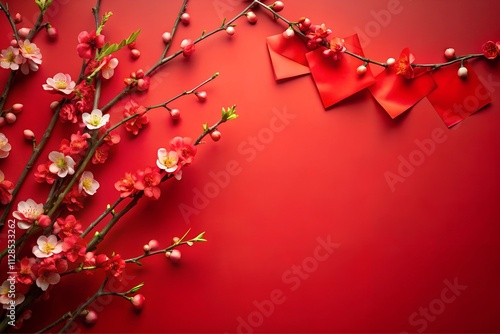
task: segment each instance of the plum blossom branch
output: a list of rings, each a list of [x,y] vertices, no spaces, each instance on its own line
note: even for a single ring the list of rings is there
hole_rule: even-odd
[[[463,65],[463,62],[469,59],[485,57],[485,54],[466,54],[468,55],[458,56],[448,61],[440,63],[424,63],[420,64],[414,63],[410,64],[411,67],[415,67],[428,68],[433,70],[459,62]],[[281,15],[273,9],[273,5],[267,5],[258,0],[253,0],[252,4],[256,4],[272,13],[275,19],[279,19],[286,23],[295,33],[307,40],[308,38],[307,34],[302,31],[299,27],[299,22],[293,22]],[[343,52],[348,55],[363,61],[365,66],[369,63],[386,68],[395,63],[395,59],[390,58],[385,62],[378,61],[367,57],[362,56],[348,50],[344,50]],[[324,39],[320,44],[330,49],[330,42]]]
[[[144,191],[142,190],[133,195],[132,201],[127,204],[127,206],[117,213],[114,213],[112,218],[100,232],[96,232],[92,240],[87,245],[87,252],[94,250],[114,226],[121,218],[124,215],[133,208],[144,195]],[[227,110],[223,109],[222,115],[220,120],[210,127],[204,125],[204,131],[194,143],[195,146],[202,142],[202,139],[221,124],[229,120],[237,118],[235,111],[235,105]],[[113,211],[108,208],[105,214],[101,215],[93,224],[93,227],[108,214]],[[162,177],[161,182],[164,182],[173,177],[174,174],[167,174]],[[157,107],[162,107],[162,105],[157,105]],[[86,231],[87,234],[90,230]]]

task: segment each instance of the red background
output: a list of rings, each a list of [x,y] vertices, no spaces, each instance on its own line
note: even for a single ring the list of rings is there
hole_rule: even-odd
[[[473,61],[472,68],[485,80],[492,73],[492,103],[454,128],[448,130],[426,98],[394,121],[365,90],[325,111],[310,75],[278,83],[274,80],[265,39],[286,28],[260,9],[256,26],[240,18],[233,38],[222,32],[197,45],[195,54],[189,59],[178,57],[157,74],[148,93],[133,98],[145,106],[159,103],[219,72],[221,76],[205,87],[209,99],[201,105],[192,95],[174,103],[182,112],[182,121],[174,126],[165,110],[152,110],[147,128],[135,139],[124,132],[108,163],[93,170],[102,187],[79,217],[89,223],[118,196],[112,185],[123,173],[154,164],[157,150],[177,135],[197,137],[204,122],[214,123],[220,115],[220,108],[236,104],[240,118],[221,127],[222,141],[200,146],[194,165],[185,171],[182,181],[163,185],[160,201],[142,201],[101,245],[101,251],[131,257],[141,254],[142,245],[156,237],[164,247],[190,227],[193,236],[205,230],[209,242],[182,249],[182,261],[177,267],[161,256],[145,260],[143,268],[128,265],[123,286],[125,290],[143,281],[146,306],[138,315],[123,298],[94,305],[100,320],[91,329],[78,322],[75,332],[402,332],[499,332],[500,262],[499,224],[500,170],[498,125],[500,121],[499,62]],[[307,15],[315,23],[326,23],[336,37],[359,33],[366,56],[381,61],[398,56],[403,47],[410,47],[419,62],[441,62],[446,47],[454,47],[458,54],[479,52],[485,40],[499,40],[498,14],[500,1],[399,0],[400,13],[381,17],[393,0],[346,1],[286,0],[283,15],[291,20]],[[30,146],[22,138],[22,129],[31,128],[39,137],[52,115],[48,106],[54,98],[40,88],[47,78],[61,71],[76,77],[81,65],[75,51],[79,31],[93,29],[92,1],[55,0],[48,19],[60,32],[59,41],[50,43],[42,31],[35,41],[43,51],[43,63],[38,72],[19,78],[6,105],[21,101],[26,107],[15,124],[1,129],[13,145],[11,155],[0,162],[7,179],[15,180],[30,155]],[[120,63],[113,79],[103,87],[103,102],[123,88],[122,79],[138,68],[148,69],[162,53],[161,33],[170,30],[182,1],[104,1],[101,10],[114,12],[104,31],[108,41],[117,42],[141,27],[142,31],[136,45],[143,55],[133,62],[127,49],[118,52]],[[24,330],[38,329],[75,307],[96,290],[100,276],[65,277],[52,291],[50,301],[40,303]],[[247,5],[234,0],[191,0],[188,6],[192,24],[180,27],[175,39],[175,51],[183,38],[197,38],[205,28],[208,32],[220,25],[223,17],[233,18]],[[442,129],[445,138],[425,160],[391,189],[385,178],[386,172],[398,173],[400,161],[420,150],[415,141],[430,141],[435,130]],[[34,183],[32,175],[17,200],[44,201],[46,187]],[[21,12],[29,23],[37,11],[32,1],[10,1],[11,12]],[[47,153],[75,129],[59,126],[48,146]],[[337,244],[331,255],[316,253],[320,238]],[[2,49],[9,45],[7,20],[0,20]],[[229,178],[216,187],[212,176],[226,172],[229,165],[234,167]],[[467,286],[454,299],[445,282]],[[110,111],[113,124],[121,117],[122,103]],[[179,208],[185,204],[197,211],[186,219]],[[209,195],[207,203],[195,202],[198,192]],[[287,124],[276,121],[276,113],[289,115]],[[418,312],[431,307],[428,318]],[[0,71],[2,83],[8,71]],[[303,273],[289,271],[300,266]]]

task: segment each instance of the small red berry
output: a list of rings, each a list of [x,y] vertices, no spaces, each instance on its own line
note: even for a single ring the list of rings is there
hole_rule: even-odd
[[[210,133],[211,139],[215,142],[219,141],[221,139],[221,135],[220,131],[216,130],[215,130]]]

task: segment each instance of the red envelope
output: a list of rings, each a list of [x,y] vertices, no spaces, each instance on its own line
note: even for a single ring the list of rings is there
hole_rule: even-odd
[[[441,118],[448,127],[451,127],[477,111],[492,101],[490,94],[471,67],[466,63],[464,64],[468,71],[467,79],[458,77],[457,72],[460,67],[459,63],[448,66],[443,67],[433,72],[432,76],[438,85],[438,88],[428,95],[428,99],[434,107]]]
[[[369,66],[367,66],[367,72],[361,76],[357,74],[357,68],[365,62],[344,53],[339,59],[334,60],[330,57],[326,57],[322,54],[326,47],[319,47],[319,48],[306,54],[311,73],[325,109],[354,94],[364,89],[373,84],[375,80]],[[344,38],[346,50],[361,56],[364,56],[357,34]]]
[[[294,36],[288,39],[284,38],[282,34],[267,37],[267,44],[274,74],[275,80],[280,80],[294,77],[310,73],[310,72],[305,54],[309,51],[304,41],[301,40],[300,37]]]
[[[369,88],[373,96],[392,118],[395,118],[413,106],[437,87],[435,82],[430,74],[421,74],[411,79],[407,79],[403,76],[397,74],[394,68],[390,67],[376,76],[376,83]]]

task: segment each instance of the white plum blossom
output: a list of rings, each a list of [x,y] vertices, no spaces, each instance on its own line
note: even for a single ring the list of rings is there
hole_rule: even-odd
[[[82,192],[82,190],[89,195],[94,195],[99,187],[100,186],[99,182],[94,179],[93,173],[89,172],[90,171],[86,171],[82,173],[79,184],[79,191]]]
[[[110,117],[109,114],[103,115],[101,110],[97,109],[94,109],[90,114],[88,113],[83,113],[82,115],[82,119],[87,128],[90,130],[98,129],[103,126],[108,122]]]

